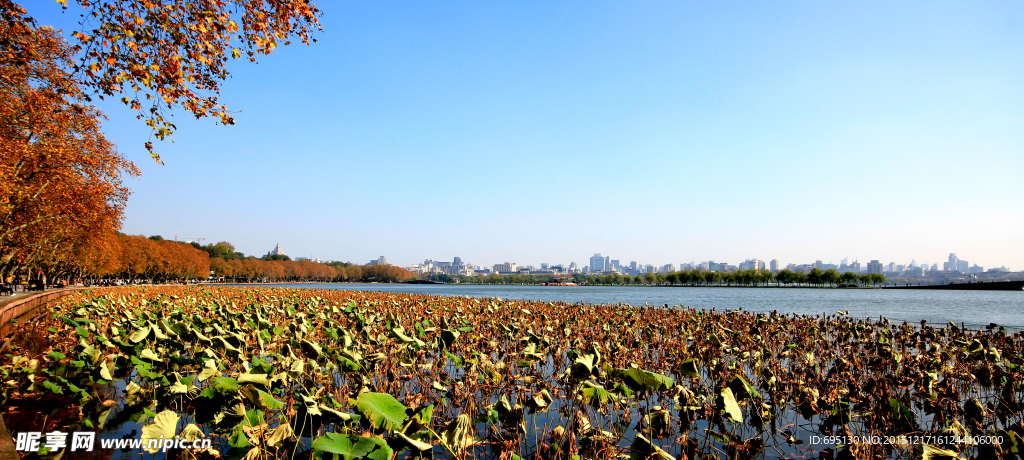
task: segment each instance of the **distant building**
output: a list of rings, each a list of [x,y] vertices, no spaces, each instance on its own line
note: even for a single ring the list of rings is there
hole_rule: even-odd
[[[386,260],[385,256],[379,256],[379,258],[375,260],[371,260],[368,264],[369,265],[389,265],[387,261]]]
[[[632,270],[637,270],[637,262],[635,261],[631,261],[629,267]]]
[[[455,266],[462,266],[463,264],[462,259],[459,257],[454,257],[454,259],[452,265]]]
[[[979,274],[984,272],[984,268],[976,264],[974,265],[968,269],[968,273],[973,274]]]
[[[501,274],[513,273],[518,272],[518,264],[506,262],[501,264],[495,264],[493,267],[493,272]]]
[[[598,253],[590,258],[590,262],[589,266],[590,272],[602,272],[607,270],[606,264],[607,258],[602,256]]]
[[[780,271],[780,262],[776,259],[772,259],[770,262],[770,269],[773,273],[774,272]]]
[[[670,263],[665,265],[661,268],[661,272],[664,273],[668,273],[677,271],[674,265]]]
[[[279,245],[279,243],[277,243],[274,249],[269,252],[268,255],[271,256],[278,255],[282,256],[286,256],[286,255]]]
[[[883,274],[883,265],[877,260],[871,260],[867,265],[867,270],[869,274]]]
[[[748,259],[739,265],[739,269],[744,270],[765,270],[765,265],[764,261],[757,259]]]
[[[969,265],[968,261],[964,260],[958,260],[956,265],[955,270],[962,273],[968,273],[969,269]]]

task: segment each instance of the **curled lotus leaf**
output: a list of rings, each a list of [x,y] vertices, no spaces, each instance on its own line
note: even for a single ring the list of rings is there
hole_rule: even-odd
[[[332,409],[322,403],[318,407],[321,413],[325,418],[327,420],[331,420],[342,423],[358,423],[361,418],[361,416],[357,414],[352,414]]]
[[[260,386],[265,389],[269,389],[270,385],[270,377],[268,374],[258,373],[250,373],[243,373],[238,376],[237,381],[240,384],[244,384],[248,383]]]
[[[432,450],[434,446],[432,444],[415,439],[401,432],[395,432],[394,434],[397,439],[401,441],[401,443],[408,447],[412,450],[418,452],[427,452]]]
[[[680,365],[680,375],[684,377],[691,378],[699,378],[699,372],[695,361],[691,358],[683,361]]]
[[[314,360],[319,358],[322,353],[322,348],[318,345],[308,340],[304,339],[299,343],[303,353],[309,358]]]
[[[440,435],[441,440],[449,449],[462,450],[477,444],[481,441],[473,436],[473,426],[469,414],[463,413],[449,423],[446,428]]]
[[[587,354],[576,358],[569,370],[570,375],[577,380],[586,380],[591,376],[595,368],[597,357],[593,354]]]
[[[133,343],[137,343],[141,342],[146,339],[146,337],[150,334],[151,330],[150,326],[146,326],[136,331],[129,336],[129,340]]]
[[[450,348],[459,337],[461,332],[454,330],[449,329],[445,329],[441,331],[440,336],[441,341],[445,348]]]
[[[940,448],[929,444],[922,443],[914,444],[913,456],[913,460],[953,460],[958,458],[959,456],[957,452]]]
[[[630,460],[676,460],[674,457],[642,435],[637,434],[630,448]]]
[[[277,427],[271,431],[267,441],[268,446],[276,448],[281,447],[284,443],[292,438],[294,434],[289,423],[282,423]]]
[[[198,381],[204,381],[208,379],[217,375],[219,371],[218,366],[217,360],[213,359],[207,359],[204,364],[203,368],[200,372],[197,377]]]
[[[193,442],[197,440],[205,437],[205,433],[194,423],[190,423],[184,427],[178,437],[184,440],[189,442]]]
[[[731,389],[726,387],[719,390],[716,400],[717,407],[723,414],[727,416],[729,420],[735,423],[739,423],[743,421],[743,417],[742,412]]]
[[[155,453],[159,451],[162,440],[175,438],[176,426],[180,418],[174,411],[166,410],[159,413],[154,417],[153,421],[143,426],[141,438],[146,452]],[[150,440],[157,440],[161,443],[151,443]],[[150,447],[154,445],[158,447]]]

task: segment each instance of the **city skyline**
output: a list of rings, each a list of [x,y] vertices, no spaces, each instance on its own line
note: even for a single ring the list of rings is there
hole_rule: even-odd
[[[838,264],[820,259],[804,263],[783,261],[776,258],[771,259],[747,258],[735,263],[720,259],[693,260],[676,263],[651,263],[644,261],[621,259],[611,259],[612,256],[595,253],[582,263],[557,261],[529,262],[520,263],[508,258],[501,262],[479,263],[457,256],[451,256],[452,262],[441,259],[426,258],[421,262],[405,263],[395,262],[394,265],[410,268],[432,263],[442,266],[459,266],[464,264],[477,267],[488,268],[500,265],[547,270],[549,266],[567,267],[572,266],[587,267],[591,271],[606,271],[610,267],[617,269],[654,267],[656,272],[662,272],[698,268],[718,271],[717,265],[729,265],[721,269],[761,269],[775,271],[786,269],[806,270],[811,266],[825,270],[830,268],[842,271],[849,267],[856,267],[851,271],[871,273],[905,273],[908,269],[923,267],[923,271],[958,271],[966,274],[981,273],[987,270],[1001,270],[1014,271],[1011,266],[1003,265],[981,266],[977,263],[960,258],[954,253],[948,253],[946,260],[939,262],[931,262],[927,260],[893,261],[883,262],[883,259],[872,259],[862,262],[857,258],[844,257]],[[363,264],[363,261],[315,257],[296,256],[295,260],[312,260],[325,263],[336,261]],[[273,249],[267,252],[268,255],[286,255],[278,242]],[[383,255],[367,263],[388,263]],[[877,269],[870,268],[876,261],[879,265]],[[511,269],[497,271],[510,272],[517,270]]]

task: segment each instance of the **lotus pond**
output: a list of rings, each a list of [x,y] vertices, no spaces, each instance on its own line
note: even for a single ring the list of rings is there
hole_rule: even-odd
[[[515,301],[385,293],[266,288],[136,287],[81,291],[55,302],[49,315],[21,325],[0,356],[2,414],[11,431],[89,431],[143,438],[211,439],[213,448],[153,453],[170,458],[451,458],[549,459],[624,458],[638,459],[879,458],[1024,458],[1024,404],[1022,400],[1024,333],[1009,334],[999,327],[967,332],[954,325],[909,324],[851,319],[840,313],[824,317],[705,310]],[[43,457],[64,456],[41,447]],[[98,458],[117,453],[96,451]]]

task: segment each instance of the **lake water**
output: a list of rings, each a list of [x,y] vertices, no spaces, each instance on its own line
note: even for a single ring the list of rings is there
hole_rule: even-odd
[[[366,284],[365,284],[292,284],[270,285],[276,287],[371,291],[472,297],[576,302],[665,306],[681,305],[692,308],[725,310],[742,309],[747,311],[791,313],[811,315],[849,310],[851,317],[870,318],[886,317],[893,321],[919,322],[924,319],[933,324],[962,323],[971,328],[980,328],[994,322],[1011,331],[1024,330],[1024,291],[965,291],[854,289],[689,287],[621,286],[556,286]]]

